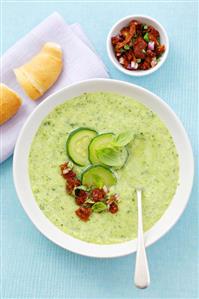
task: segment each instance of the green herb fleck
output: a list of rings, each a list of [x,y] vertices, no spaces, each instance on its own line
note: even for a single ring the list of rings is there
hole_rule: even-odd
[[[141,63],[141,59],[137,59],[136,61],[137,63]]]
[[[130,48],[130,46],[129,45],[125,45],[124,48],[125,50],[129,50]]]
[[[96,202],[92,207],[93,212],[101,213],[102,212],[106,210],[107,210],[107,205],[103,202]]]
[[[44,126],[49,125],[52,123],[50,121],[46,121],[45,123],[44,121]]]
[[[149,32],[145,33],[144,38],[145,41],[148,42],[149,42],[149,38],[148,33]]]

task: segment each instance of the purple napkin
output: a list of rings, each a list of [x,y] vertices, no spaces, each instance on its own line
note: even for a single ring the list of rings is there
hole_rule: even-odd
[[[55,12],[36,27],[28,34],[8,50],[6,52],[1,58],[1,72],[2,76],[1,81],[14,90],[20,95],[23,101],[23,104],[15,116],[0,127],[0,162],[2,162],[8,158],[13,152],[16,140],[20,130],[28,116],[39,103],[49,95],[62,88],[74,82],[92,78],[107,78],[108,76],[106,69],[103,63],[97,55],[93,47],[88,40],[81,28],[79,24],[67,25],[61,16]],[[39,101],[33,101],[27,97],[17,82],[13,70],[26,62],[33,56],[39,52],[44,43],[49,41],[56,42],[61,45],[64,56],[64,67],[62,72],[56,83],[44,94]]]

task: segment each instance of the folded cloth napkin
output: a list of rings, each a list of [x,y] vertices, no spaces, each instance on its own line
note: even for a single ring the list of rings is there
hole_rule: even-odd
[[[13,152],[16,140],[20,130],[28,116],[38,104],[50,94],[74,82],[92,78],[104,78],[108,77],[107,71],[103,63],[97,55],[93,47],[88,40],[81,28],[79,24],[67,25],[61,16],[55,12],[9,49],[1,58],[1,81],[14,90],[20,95],[23,101],[23,105],[14,117],[0,127],[0,162],[2,162],[8,158]],[[33,101],[26,96],[16,80],[13,70],[26,62],[33,56],[39,52],[44,43],[49,41],[56,42],[61,45],[63,51],[64,67],[62,72],[56,83],[43,95],[39,101]]]

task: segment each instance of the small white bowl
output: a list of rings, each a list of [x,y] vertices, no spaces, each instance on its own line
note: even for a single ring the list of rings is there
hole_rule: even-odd
[[[142,87],[121,81],[106,79],[93,79],[76,83],[66,87],[59,91],[51,95],[40,104],[37,107],[32,113],[27,120],[19,135],[15,148],[13,163],[14,184],[20,201],[24,209],[31,220],[41,233],[58,245],[73,252],[91,257],[106,258],[118,257],[135,252],[137,247],[136,239],[122,243],[107,245],[102,245],[84,242],[65,233],[56,227],[43,213],[37,204],[31,189],[28,168],[28,160],[31,143],[43,119],[57,106],[72,98],[79,96],[86,92],[112,92],[131,97],[142,103],[158,115],[168,128],[173,138],[179,155],[180,173],[179,185],[173,198],[169,206],[157,223],[145,233],[146,246],[151,245],[163,236],[177,221],[180,217],[188,202],[189,196],[192,186],[194,171],[194,166],[192,150],[188,137],[183,126],[178,118],[168,105],[164,101],[154,94]]]
[[[108,35],[107,40],[107,49],[108,55],[111,61],[117,69],[126,74],[131,76],[135,76],[138,77],[148,75],[154,72],[160,68],[162,66],[166,59],[168,55],[169,49],[169,41],[168,36],[165,29],[164,28],[158,21],[150,17],[143,15],[137,16],[139,15],[132,15],[123,18],[118,21],[111,29]],[[160,60],[155,67],[152,68],[148,70],[135,70],[137,71],[129,70],[125,69],[119,62],[116,58],[115,55],[111,41],[111,38],[119,33],[122,28],[128,26],[128,25],[132,19],[133,21],[133,19],[152,26],[157,30],[159,31],[160,35],[160,40],[161,44],[164,44],[166,49],[165,51],[160,58]]]

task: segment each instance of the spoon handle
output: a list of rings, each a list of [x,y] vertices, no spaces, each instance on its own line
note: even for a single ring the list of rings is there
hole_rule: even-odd
[[[142,213],[142,190],[138,189],[137,192],[137,197],[138,217],[138,227],[137,246],[136,262],[135,269],[135,274],[134,279],[135,285],[139,288],[145,288],[149,286],[150,282],[150,276],[149,271],[147,258],[145,249],[144,238],[143,228]]]

